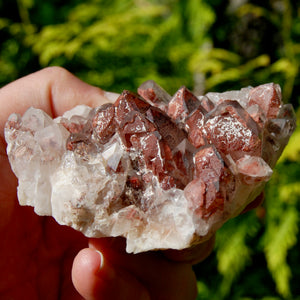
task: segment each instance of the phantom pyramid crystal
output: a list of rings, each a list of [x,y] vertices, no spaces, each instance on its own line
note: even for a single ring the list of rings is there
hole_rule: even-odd
[[[140,86],[137,94],[125,90],[113,104],[109,103],[96,108],[80,105],[67,112],[63,116],[53,119],[39,109],[31,108],[22,116],[13,113],[6,124],[5,132],[8,156],[13,170],[19,180],[18,197],[20,204],[33,206],[38,215],[54,216],[58,223],[70,226],[89,237],[122,236],[127,238],[127,251],[136,253],[155,249],[182,249],[206,240],[229,219],[237,215],[260,194],[272,174],[272,170],[295,128],[295,117],[291,104],[282,104],[280,87],[273,83],[222,93],[211,93],[197,97],[185,87],[181,87],[172,97],[153,81],[147,81]]]

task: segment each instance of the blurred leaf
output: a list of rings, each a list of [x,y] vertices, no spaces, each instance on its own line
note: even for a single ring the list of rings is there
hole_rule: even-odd
[[[241,273],[251,261],[251,257],[252,251],[246,243],[247,238],[256,234],[260,226],[256,217],[254,214],[247,214],[230,221],[221,228],[217,235],[217,247],[218,269],[223,276],[223,280],[220,282],[220,286],[213,299],[224,299],[230,292],[231,287],[234,281],[238,279]],[[235,224],[238,226],[229,226]]]
[[[0,30],[1,30],[6,27],[9,27],[7,26],[11,23],[9,19],[4,18],[0,18]]]
[[[296,162],[299,162],[300,160],[300,143],[298,142],[300,139],[300,127],[298,126],[293,134],[290,139],[288,144],[285,149],[280,158],[280,162],[283,162],[284,160],[288,160]]]
[[[187,0],[187,21],[188,31],[194,43],[201,45],[206,35],[207,31],[214,21],[215,15],[209,6],[205,2],[197,0]]]
[[[289,281],[291,277],[291,271],[286,259],[287,255],[287,251],[296,244],[297,240],[298,228],[299,214],[296,210],[291,207],[285,211],[284,216],[280,221],[279,225],[267,231],[266,236],[265,248],[266,258],[268,263],[268,267],[276,283],[277,290],[283,297],[287,298],[291,296]]]
[[[227,81],[238,81],[244,78],[248,78],[250,73],[254,73],[257,69],[268,66],[270,64],[270,60],[268,56],[266,55],[262,55],[260,56],[247,62],[247,63],[243,65],[237,66],[234,68],[227,68],[227,69],[212,75],[211,77],[206,80],[206,86],[208,90],[211,89],[219,84],[220,84]]]

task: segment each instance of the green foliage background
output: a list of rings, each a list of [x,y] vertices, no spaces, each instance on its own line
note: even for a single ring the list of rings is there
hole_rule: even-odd
[[[172,94],[183,84],[198,93],[236,89],[249,85],[256,85],[268,82],[275,82],[281,85],[285,102],[290,102],[294,105],[299,121],[300,81],[299,75],[300,53],[300,8],[296,1],[286,0],[253,1],[191,0],[88,0],[84,1],[74,0],[16,0],[8,1],[1,0],[0,5],[0,86],[46,66],[57,65],[63,66],[84,80],[109,91],[121,92],[124,88],[135,91],[144,80],[154,79]],[[231,220],[218,232],[215,251],[206,261],[195,267],[199,291],[198,299],[266,299],[300,299],[300,253],[299,249],[300,189],[300,127],[298,126],[276,168],[271,181],[267,186],[265,204],[256,210]]]

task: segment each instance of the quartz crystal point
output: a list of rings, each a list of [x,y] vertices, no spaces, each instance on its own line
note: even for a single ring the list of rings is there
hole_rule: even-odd
[[[41,110],[31,108],[22,116],[15,114],[10,116],[5,129],[8,156],[13,170],[19,180],[18,197],[21,205],[32,205],[37,214],[52,216],[61,224],[70,226],[90,237],[122,236],[127,238],[127,251],[134,253],[157,249],[183,249],[207,239],[227,220],[237,215],[260,194],[272,174],[272,170],[295,127],[295,117],[291,105],[282,103],[280,87],[273,83],[222,93],[210,93],[196,98],[186,87],[181,87],[172,97],[152,80],[140,85],[137,94],[125,90],[113,104],[107,104],[94,108],[80,105],[54,120]]]

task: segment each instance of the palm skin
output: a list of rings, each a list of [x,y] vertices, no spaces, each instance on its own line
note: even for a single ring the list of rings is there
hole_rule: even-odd
[[[39,217],[34,214],[31,208],[28,208],[15,206],[12,213],[11,218],[8,223],[1,228],[2,245],[1,249],[0,274],[0,291],[1,299],[83,299],[75,289],[72,283],[70,274],[74,257],[81,249],[87,247],[87,240],[80,234],[68,228],[62,227],[55,223],[51,218],[45,217]]]

